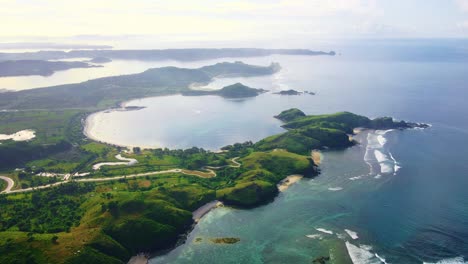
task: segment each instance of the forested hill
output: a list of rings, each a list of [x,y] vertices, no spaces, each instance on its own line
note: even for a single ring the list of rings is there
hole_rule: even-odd
[[[286,123],[281,127],[285,127],[288,131],[284,133],[268,137],[255,144],[256,148],[263,151],[278,149],[285,149],[293,153],[307,155],[311,150],[327,148],[342,149],[350,146],[354,143],[349,140],[348,134],[353,134],[354,128],[362,127],[363,128],[383,130],[390,129],[403,129],[419,127],[424,128],[429,125],[423,124],[413,123],[402,121],[397,121],[390,117],[384,117],[372,119],[348,112],[341,112],[333,114],[319,115],[306,115],[298,109],[293,108],[282,112],[274,117]]]

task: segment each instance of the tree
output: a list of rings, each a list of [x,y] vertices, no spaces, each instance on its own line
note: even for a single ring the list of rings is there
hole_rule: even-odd
[[[133,147],[133,151],[136,155],[137,154],[141,153],[141,148],[139,147]]]

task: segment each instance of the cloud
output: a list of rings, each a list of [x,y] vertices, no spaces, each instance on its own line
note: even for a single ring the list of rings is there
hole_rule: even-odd
[[[406,12],[407,0],[393,0],[391,5],[388,1],[368,0],[199,0],[98,0],[0,0],[0,24],[4,26],[0,32],[0,37],[40,35],[51,37],[61,37],[79,35],[119,36],[140,35],[152,35],[162,39],[166,38],[200,40],[222,40],[260,38],[285,38],[289,36],[306,37],[330,37],[369,35],[407,35],[413,32],[427,32],[427,25],[419,23],[438,7],[444,8],[443,2],[433,6],[427,5],[425,9],[416,9]],[[455,0],[460,8],[468,11],[468,0]],[[423,5],[426,0],[413,0]],[[441,25],[446,20],[441,19]]]
[[[466,12],[468,12],[468,0],[455,0],[458,6],[461,10],[461,11]]]
[[[463,31],[468,32],[468,20],[461,22],[457,24],[457,28]]]

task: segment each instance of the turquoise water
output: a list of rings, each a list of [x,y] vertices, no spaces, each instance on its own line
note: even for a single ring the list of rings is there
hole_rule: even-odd
[[[216,209],[204,217],[189,236],[186,243],[164,256],[152,259],[151,263],[234,263],[311,263],[312,259],[321,256],[331,256],[334,263],[353,263],[349,255],[354,256],[354,263],[434,263],[441,260],[453,260],[445,263],[464,263],[462,257],[468,255],[468,212],[466,187],[468,166],[459,155],[468,155],[466,149],[455,154],[453,148],[467,135],[456,130],[434,127],[427,130],[392,131],[386,134],[387,142],[383,149],[390,151],[401,167],[396,174],[369,174],[369,167],[364,160],[366,149],[366,137],[361,136],[362,144],[344,151],[325,153],[320,176],[312,180],[304,179],[277,197],[274,202],[253,210],[239,210],[227,208]],[[208,241],[214,237],[238,237],[242,240],[236,245],[217,245]],[[345,229],[356,232],[359,238],[354,240],[346,233]],[[334,233],[331,235],[318,231],[321,227]],[[346,242],[356,246],[347,249]],[[202,242],[196,242],[195,238],[202,238]],[[305,237],[311,234],[314,238]]]
[[[245,140],[256,140],[281,131],[280,123],[271,117],[286,108],[297,107],[309,114],[330,113],[344,110],[373,117],[386,115],[411,121],[431,123],[432,127],[426,130],[380,131],[359,135],[360,145],[343,151],[325,152],[321,175],[314,179],[303,179],[281,194],[270,204],[250,210],[219,208],[206,215],[190,234],[185,244],[166,254],[152,259],[150,263],[311,263],[314,258],[321,256],[332,256],[332,263],[463,263],[468,259],[468,106],[466,102],[468,77],[465,41],[428,41],[428,43],[377,43],[375,48],[371,45],[350,47],[347,54],[344,46],[342,56],[330,57],[275,56],[242,60],[249,63],[267,65],[273,60],[284,66],[281,72],[273,76],[216,80],[206,88],[216,88],[239,81],[253,87],[276,91],[289,88],[317,92],[316,96],[307,95],[294,97],[265,94],[255,98],[234,101],[212,96],[202,97],[173,96],[132,101],[130,105],[148,106],[139,111],[105,113],[96,115],[91,132],[98,138],[119,144],[186,148],[195,145],[215,150],[224,145]],[[211,244],[210,239],[216,237],[239,237],[241,242],[231,245]],[[357,233],[358,239],[351,237],[352,231]]]

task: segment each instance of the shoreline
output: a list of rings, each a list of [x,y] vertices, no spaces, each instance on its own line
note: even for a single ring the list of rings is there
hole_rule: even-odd
[[[207,214],[212,210],[219,207],[223,207],[224,205],[221,201],[215,200],[214,200],[200,207],[194,211],[192,213],[192,219],[193,219],[195,223],[197,223]]]
[[[318,150],[312,150],[311,153],[311,157],[315,164],[315,165],[319,166],[322,163],[323,157],[320,151]]]
[[[34,139],[36,136],[36,131],[32,129],[24,129],[22,130],[21,130],[11,134],[0,134],[0,141],[12,140],[18,142],[24,141],[28,141]]]
[[[149,263],[149,257],[148,255],[144,253],[141,253],[135,256],[132,256],[128,262],[126,263],[129,264],[145,264]]]
[[[296,183],[304,177],[305,176],[299,175],[289,175],[278,183],[277,186],[277,187],[280,193],[285,191],[291,186]]]
[[[174,246],[167,250],[161,251],[159,252],[169,252],[175,249],[181,242],[184,243],[187,239],[188,234],[192,232],[194,228],[203,217],[214,209],[225,206],[221,201],[215,200],[203,205],[192,212],[192,218],[194,222],[191,227],[186,231],[186,235],[179,239],[179,240]],[[159,255],[156,253],[150,254],[152,253],[140,253],[131,257],[127,264],[148,264],[150,259]]]

